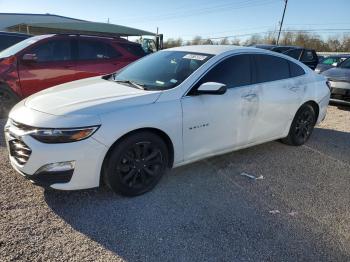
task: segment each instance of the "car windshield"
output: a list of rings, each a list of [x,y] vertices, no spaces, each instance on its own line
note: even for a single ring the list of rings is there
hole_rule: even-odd
[[[325,59],[321,61],[321,63],[327,65],[331,65],[335,63],[339,63],[345,60],[347,58],[339,57],[329,57],[325,58]]]
[[[113,79],[116,81],[127,83],[133,83],[143,87],[146,90],[164,90],[173,88],[181,83],[202,65],[210,59],[214,55],[199,53],[176,51],[161,51],[147,56],[128,66],[114,74]]]
[[[11,46],[4,50],[0,52],[0,58],[5,58],[14,55],[25,48],[44,38],[48,37],[47,35],[43,35],[41,36],[37,36],[31,37],[19,42],[16,44]]]

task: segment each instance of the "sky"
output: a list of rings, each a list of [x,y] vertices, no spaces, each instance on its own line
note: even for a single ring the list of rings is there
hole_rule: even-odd
[[[133,27],[154,32],[159,28],[159,32],[164,34],[164,39],[180,37],[184,40],[189,40],[198,35],[207,38],[234,36],[241,39],[247,38],[249,34],[266,32],[276,30],[281,19],[285,0],[147,0],[55,0],[0,0],[0,12],[19,13],[47,13],[60,15],[98,22],[108,22]],[[339,37],[344,33],[350,33],[350,0],[289,0],[284,21],[284,28],[292,30],[311,30],[325,38],[330,36]]]

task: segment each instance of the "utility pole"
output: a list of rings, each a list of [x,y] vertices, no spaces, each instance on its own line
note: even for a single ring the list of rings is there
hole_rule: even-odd
[[[289,0],[285,0],[285,4],[283,13],[282,18],[280,25],[280,27],[278,35],[277,42],[276,44],[278,45],[279,43],[280,36],[283,24],[285,14],[288,1]]]

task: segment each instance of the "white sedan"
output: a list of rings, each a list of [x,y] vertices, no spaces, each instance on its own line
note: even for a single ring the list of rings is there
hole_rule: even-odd
[[[315,125],[324,119],[331,92],[325,79],[294,59],[284,55],[256,48],[211,45],[213,46],[188,46],[164,50],[148,56],[111,75],[89,78],[57,86],[38,93],[17,104],[10,114],[5,129],[11,164],[18,172],[36,184],[62,190],[84,189],[99,186],[102,181],[116,192],[130,196],[142,194],[152,189],[159,181],[167,169],[180,166],[197,160],[278,139],[290,145],[302,145],[309,139]]]

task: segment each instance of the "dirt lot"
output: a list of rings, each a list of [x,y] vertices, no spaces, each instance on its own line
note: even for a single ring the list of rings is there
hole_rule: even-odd
[[[290,147],[277,142],[273,142],[203,161],[174,170],[168,174],[152,192],[136,198],[124,198],[103,189],[70,192],[46,191],[32,185],[11,169],[2,137],[0,137],[0,261],[52,261],[56,260],[91,261],[215,261],[350,261],[350,108],[339,108],[330,105],[326,120],[315,130],[311,140],[303,147]],[[264,179],[255,181],[240,175],[241,171],[258,176],[262,175]]]

